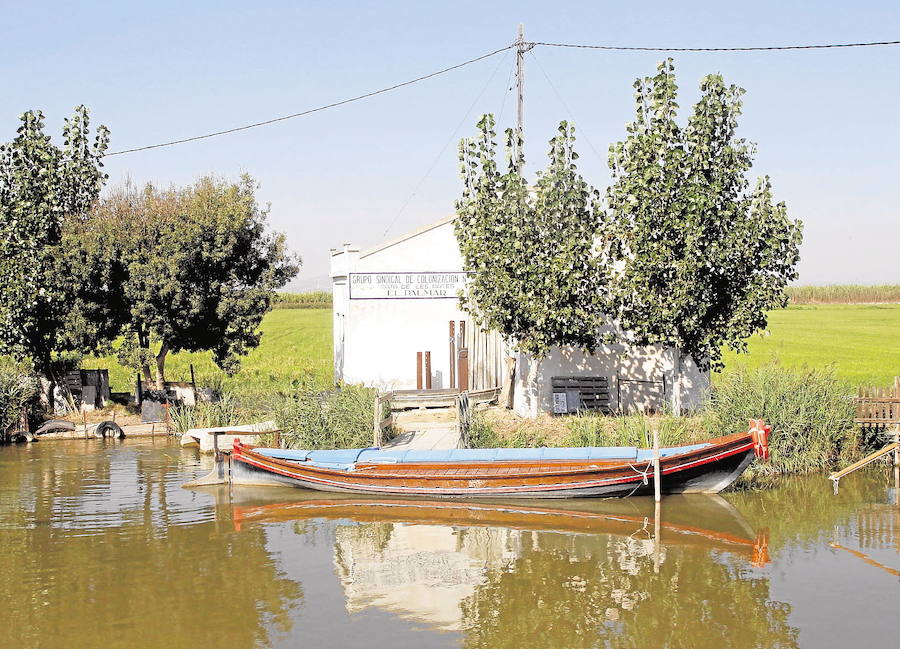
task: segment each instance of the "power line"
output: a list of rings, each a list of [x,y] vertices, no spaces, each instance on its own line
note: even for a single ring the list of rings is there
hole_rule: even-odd
[[[451,142],[455,140],[459,131],[468,119],[470,114],[488,89],[495,77],[503,62],[502,57],[481,90],[451,134],[422,177],[415,186],[412,192],[395,215],[393,219],[384,231],[383,236],[386,236],[409,205],[445,153]]]
[[[477,62],[522,45],[532,48],[536,46],[614,51],[690,52],[734,52],[767,51],[802,50],[900,45],[900,40],[852,43],[737,47],[647,47],[538,42],[513,43],[490,52],[428,74],[373,91],[299,112],[232,128],[180,139],[107,153],[106,157],[171,146],[219,136],[259,127],[304,116],[330,109],[385,93],[435,77]]]
[[[563,108],[571,117],[574,121],[576,118],[574,113],[570,108],[556,87],[546,70],[535,55],[533,49],[529,52],[534,61],[538,66]],[[605,162],[604,158],[593,144],[582,124],[580,128],[581,134],[599,160]]]
[[[563,48],[590,49],[614,51],[642,51],[665,52],[732,52],[797,50],[866,47],[900,45],[900,39],[891,41],[881,41],[834,44],[817,44],[773,46],[725,47],[658,47],[624,46],[579,44],[540,42],[528,43],[533,46],[539,46]]]
[[[311,114],[368,98],[407,86],[438,76],[485,59],[513,48],[516,44],[512,44],[452,66],[384,88],[296,113],[228,129],[162,143],[127,149],[106,154],[106,157],[170,146],[228,134],[271,124]]]

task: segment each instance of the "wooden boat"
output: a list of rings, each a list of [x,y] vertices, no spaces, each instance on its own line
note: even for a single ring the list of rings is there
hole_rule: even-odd
[[[315,451],[258,448],[235,440],[231,460],[231,481],[235,483],[284,485],[331,492],[441,498],[538,498],[621,497],[654,493],[654,450],[629,447],[459,449],[426,451],[381,449],[377,448]],[[692,445],[660,448],[660,489],[662,493],[717,493],[732,483],[756,457],[768,457],[768,427],[760,420],[751,420],[750,431],[725,436]]]
[[[312,495],[285,502],[245,505],[232,503],[232,518],[235,531],[240,531],[247,525],[320,519],[353,521],[357,523],[387,522],[404,524],[458,527],[498,527],[528,531],[632,537],[651,533],[655,512],[651,502],[625,507],[620,501],[572,500],[561,502],[552,508],[535,506],[524,502],[483,502],[443,500],[380,498],[332,494],[324,498]],[[768,530],[756,533],[733,506],[719,496],[701,496],[676,497],[666,502],[665,519],[660,522],[660,539],[663,545],[689,546],[743,555],[755,565],[768,563]],[[601,503],[620,503],[616,506],[605,506]]]

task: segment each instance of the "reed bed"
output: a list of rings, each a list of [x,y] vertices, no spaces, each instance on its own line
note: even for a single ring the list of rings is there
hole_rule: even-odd
[[[217,400],[210,402],[202,402],[194,406],[179,406],[171,409],[170,415],[173,426],[178,433],[184,433],[191,429],[220,427],[250,423],[244,420],[253,416],[240,406],[238,400],[231,392],[225,391],[216,395]]]
[[[0,356],[0,442],[5,441],[7,432],[17,425],[23,412],[27,415],[33,414],[33,410],[37,405],[40,385],[37,378],[32,371],[23,364],[17,363],[8,357]]]
[[[277,293],[273,305],[274,308],[287,309],[310,308],[332,308],[332,293],[324,291],[311,291],[313,292],[293,293]]]
[[[795,286],[787,288],[787,293],[791,304],[805,305],[822,304],[862,304],[885,303],[900,303],[900,284],[892,285],[836,285],[814,286]]]
[[[283,432],[282,437],[285,446],[290,448],[313,449],[342,448],[358,448],[370,446],[372,439],[372,425],[375,390],[358,385],[343,385],[334,390],[324,391],[302,390],[292,394],[283,394],[276,397],[270,402],[269,413]]]

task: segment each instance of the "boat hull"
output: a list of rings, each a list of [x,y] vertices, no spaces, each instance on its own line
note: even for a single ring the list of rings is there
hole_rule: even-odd
[[[622,497],[653,494],[654,486],[652,464],[620,461],[596,461],[453,463],[415,463],[395,465],[358,465],[352,470],[332,470],[311,466],[307,463],[272,459],[237,441],[231,459],[231,479],[234,484],[278,485],[311,489],[325,492],[442,498],[517,498],[540,499]],[[710,440],[708,448],[663,458],[661,462],[660,492],[666,494],[693,493],[717,493],[732,483],[753,462],[754,444],[747,433]]]

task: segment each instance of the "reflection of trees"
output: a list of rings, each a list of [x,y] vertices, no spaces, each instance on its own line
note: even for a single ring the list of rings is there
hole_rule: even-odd
[[[889,483],[887,475],[876,469],[849,476],[841,481],[839,494],[835,496],[831,491],[831,485],[818,474],[798,476],[777,480],[772,488],[754,491],[744,491],[726,494],[727,500],[735,505],[754,529],[770,528],[770,550],[776,552],[787,545],[796,544],[822,543],[834,540],[835,526],[845,526],[854,520],[858,521],[861,514],[872,511],[870,504],[882,501]],[[891,527],[885,519],[877,525]],[[888,509],[876,508],[886,516]],[[859,539],[866,547],[866,535]],[[867,526],[874,526],[876,522],[868,521]]]
[[[788,625],[789,606],[769,600],[768,580],[747,574],[724,556],[714,560],[705,550],[668,546],[658,574],[654,572],[652,549],[640,541],[603,536],[587,537],[590,547],[575,545],[564,535],[539,534],[538,547],[525,543],[523,554],[505,569],[490,569],[485,583],[461,604],[467,632],[465,646],[473,649],[532,646],[577,647],[797,647],[797,631]]]
[[[185,478],[176,462],[155,452],[128,457],[132,483],[125,494],[122,486],[110,486],[110,476],[126,468],[111,465],[126,455],[109,456],[92,443],[92,452],[82,456],[61,447],[40,451],[35,462],[9,461],[0,454],[0,492],[6,495],[0,503],[0,551],[3,557],[0,572],[0,604],[12,620],[0,626],[0,647],[50,646],[54,647],[147,646],[172,648],[209,646],[252,647],[270,644],[269,629],[288,630],[291,612],[301,595],[298,585],[279,573],[269,557],[262,528],[256,526],[236,534],[226,520],[190,518],[210,513],[181,507],[195,496],[176,486]],[[102,513],[114,526],[82,523],[96,514],[73,509],[72,503],[83,503],[88,492],[112,500]],[[10,508],[12,498],[20,500],[16,510]],[[5,514],[15,510],[10,521]]]

